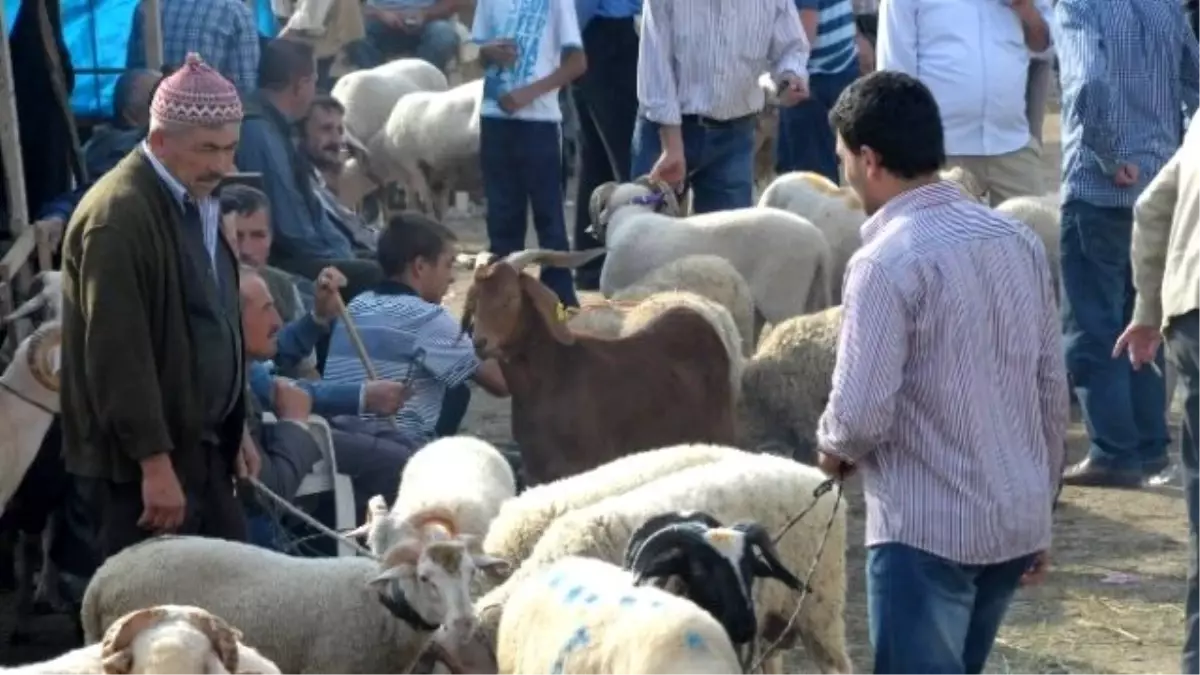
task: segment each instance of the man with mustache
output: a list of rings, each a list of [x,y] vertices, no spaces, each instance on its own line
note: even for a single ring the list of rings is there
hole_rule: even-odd
[[[339,201],[338,193],[343,164],[341,155],[345,133],[344,121],[345,107],[331,96],[318,96],[313,102],[306,117],[298,126],[300,151],[312,166],[312,188],[326,214],[339,230],[351,240],[351,246],[357,255],[375,255],[378,232],[366,225],[358,215]]]
[[[139,541],[170,532],[243,540],[246,520],[234,492],[235,473],[256,475],[259,459],[251,446],[243,448],[245,372],[240,315],[237,256],[220,233],[220,206],[213,194],[221,178],[232,171],[243,112],[235,87],[193,52],[180,70],[162,81],[152,100],[148,138],[87,192],[70,220],[63,247],[63,406],[64,459],[93,515],[100,561]]]

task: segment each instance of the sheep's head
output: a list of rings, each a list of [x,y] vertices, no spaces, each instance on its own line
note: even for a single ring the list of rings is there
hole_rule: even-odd
[[[671,186],[644,176],[631,183],[606,182],[595,189],[590,197],[589,210],[592,224],[589,230],[598,240],[603,242],[607,233],[610,220],[617,210],[627,206],[636,205],[648,210],[672,216],[679,216],[679,197]]]
[[[121,617],[108,628],[101,643],[103,673],[238,673],[238,644],[242,634],[220,618],[198,607],[171,605],[164,605],[135,611]]]
[[[0,324],[10,324],[17,320],[27,318],[41,312],[43,321],[53,321],[62,319],[62,273],[58,271],[44,271],[38,273],[34,278],[30,290],[34,294],[30,298],[13,312],[3,318]]]
[[[683,595],[707,611],[720,621],[735,644],[746,644],[757,634],[757,627],[752,594],[754,578],[775,578],[797,591],[801,586],[801,582],[783,566],[768,533],[757,523],[739,523],[731,527],[723,527],[713,516],[703,513],[687,512],[663,514],[650,519],[634,534],[626,551],[626,566],[636,574],[635,583],[640,584],[652,578],[662,583],[671,577],[678,577],[683,583]]]
[[[60,321],[51,321],[41,325],[18,346],[13,361],[0,377],[0,381],[8,388],[48,411],[57,412],[61,409],[59,400],[62,332]]]
[[[941,180],[952,181],[967,198],[977,202],[984,202],[987,192],[987,188],[973,172],[961,166],[956,166],[940,171]]]
[[[501,260],[487,263],[477,260],[473,283],[467,294],[462,321],[463,332],[472,331],[476,350],[481,358],[502,357],[512,354],[517,347],[523,344],[529,331],[542,327],[555,340],[563,344],[573,344],[575,339],[566,324],[566,313],[555,294],[538,280],[522,271],[528,265],[537,263],[559,267],[577,267],[603,254],[604,248],[569,252],[534,249],[516,252]]]

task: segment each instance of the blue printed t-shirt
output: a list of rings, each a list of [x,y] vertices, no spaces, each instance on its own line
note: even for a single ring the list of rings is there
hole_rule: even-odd
[[[517,44],[517,59],[511,67],[488,66],[485,72],[484,97],[480,114],[487,117],[539,121],[562,122],[557,92],[546,93],[511,116],[501,109],[498,102],[502,95],[548,76],[560,65],[564,49],[583,49],[574,0],[478,0],[471,39],[480,44],[501,39],[511,39]]]
[[[347,309],[358,330],[367,351],[381,379],[404,381],[411,372],[410,397],[396,415],[397,427],[414,439],[429,440],[433,438],[446,390],[472,377],[480,365],[469,336],[461,335],[459,322],[442,306],[425,301],[401,284],[385,281],[374,290],[361,293],[352,300]],[[323,380],[338,383],[361,383],[367,381],[367,374],[342,322],[338,322],[332,336]]]

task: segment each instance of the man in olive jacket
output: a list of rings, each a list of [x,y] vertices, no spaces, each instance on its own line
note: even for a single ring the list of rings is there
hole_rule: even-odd
[[[259,459],[251,446],[243,449],[245,372],[240,316],[237,257],[220,233],[218,200],[212,194],[222,177],[231,171],[243,113],[235,87],[192,53],[183,67],[161,84],[152,101],[150,130],[146,141],[89,189],[73,215],[64,241],[63,420],[66,464],[89,508],[96,536],[98,563],[137,542],[162,533],[197,534],[238,540],[245,539],[245,517],[235,494],[235,473],[255,475]]]

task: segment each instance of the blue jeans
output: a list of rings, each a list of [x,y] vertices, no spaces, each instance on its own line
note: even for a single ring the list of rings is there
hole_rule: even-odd
[[[1185,413],[1182,426],[1181,463],[1185,485],[1189,530],[1189,561],[1185,607],[1185,640],[1182,657],[1181,672],[1195,674],[1200,670],[1200,592],[1198,555],[1200,510],[1200,449],[1197,444],[1200,438],[1200,366],[1197,359],[1200,354],[1200,312],[1194,310],[1171,320],[1165,332],[1169,357],[1177,370],[1186,390]]]
[[[531,207],[539,248],[565,251],[570,250],[564,218],[564,197],[562,187],[561,137],[559,123],[485,117],[481,118],[481,167],[487,204],[486,225],[491,253],[500,257],[525,248],[528,211],[527,204]],[[541,281],[557,294],[565,306],[579,306],[571,272],[567,269],[542,266]]]
[[[1089,455],[1092,463],[1109,470],[1156,471],[1166,466],[1169,440],[1165,419],[1166,396],[1164,380],[1149,367],[1134,371],[1126,358],[1112,358],[1112,348],[1131,318],[1134,298],[1130,260],[1132,217],[1131,208],[1103,208],[1075,200],[1062,205],[1061,251],[1062,305],[1066,364],[1091,440]],[[1157,358],[1160,370],[1164,362],[1161,351]]]
[[[795,106],[779,108],[779,126],[776,150],[776,171],[780,174],[793,171],[810,171],[823,175],[836,184],[840,182],[839,164],[836,152],[836,140],[828,118],[829,112],[844,89],[857,79],[859,73],[856,59],[846,71],[836,74],[811,74],[809,84],[811,97]]]
[[[366,21],[367,40],[379,53],[377,57],[379,63],[383,63],[400,54],[412,54],[416,57],[426,61],[444,72],[449,61],[456,57],[460,41],[453,20],[433,20],[425,24],[419,33],[407,33],[389,26],[376,19],[372,18]]]
[[[756,120],[754,115],[724,123],[703,122],[695,116],[685,115],[681,125],[688,176],[687,180],[693,192],[693,212],[698,214],[753,206],[753,145]],[[638,116],[633,135],[631,175],[635,178],[649,174],[662,151],[658,124]]]
[[[903,544],[889,543],[868,548],[866,562],[869,633],[875,659],[873,673],[981,673],[1021,577],[1033,560],[1032,554],[993,565],[963,565]]]

